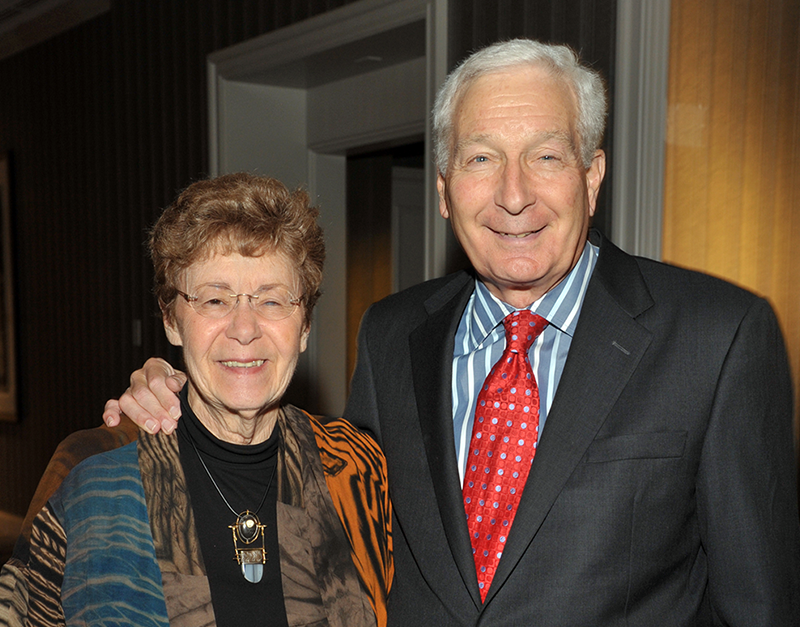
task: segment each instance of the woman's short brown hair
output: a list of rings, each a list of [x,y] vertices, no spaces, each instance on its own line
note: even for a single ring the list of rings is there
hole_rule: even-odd
[[[322,229],[317,223],[318,209],[310,205],[309,195],[301,189],[290,191],[279,180],[242,173],[234,173],[196,182],[185,189],[170,206],[165,209],[151,230],[149,248],[155,271],[155,293],[163,314],[172,319],[182,273],[190,266],[217,253],[256,257],[266,253],[280,253],[294,266],[300,279],[303,292],[300,297],[305,307],[306,324],[310,322],[312,311],[319,296],[325,251]]]

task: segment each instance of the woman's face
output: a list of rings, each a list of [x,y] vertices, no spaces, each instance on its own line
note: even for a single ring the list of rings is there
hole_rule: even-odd
[[[183,347],[183,353],[190,384],[189,403],[197,415],[212,431],[217,431],[206,421],[209,417],[236,431],[236,421],[258,417],[275,411],[293,375],[299,355],[306,348],[309,329],[305,326],[303,305],[298,306],[289,317],[278,321],[271,321],[262,317],[250,306],[246,297],[241,296],[237,306],[225,317],[217,319],[200,316],[183,297],[178,297],[172,321],[163,319],[168,339],[174,345]],[[184,272],[180,289],[192,297],[203,286],[219,286],[233,294],[255,294],[270,287],[284,286],[296,295],[300,295],[300,282],[294,267],[279,253],[267,253],[259,257],[246,257],[236,253],[223,255],[216,253],[207,260],[193,264]]]

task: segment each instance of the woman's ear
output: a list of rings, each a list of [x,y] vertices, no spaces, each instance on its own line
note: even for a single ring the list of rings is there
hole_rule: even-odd
[[[174,315],[171,317],[164,307],[162,307],[162,319],[168,341],[174,346],[182,347],[182,339],[174,319]]]
[[[307,345],[308,339],[310,332],[310,323],[306,324],[304,329],[301,333],[300,342],[300,347],[299,352],[302,353],[307,349]]]

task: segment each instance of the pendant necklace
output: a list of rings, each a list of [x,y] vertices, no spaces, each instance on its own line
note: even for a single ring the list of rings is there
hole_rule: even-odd
[[[246,580],[254,584],[260,582],[262,578],[264,565],[267,561],[264,530],[266,525],[262,524],[257,516],[267,497],[277,466],[277,462],[272,472],[266,489],[259,505],[255,512],[245,511],[237,514],[236,510],[232,507],[222,492],[199,452],[192,436],[189,434],[190,440],[200,462],[218,493],[228,508],[236,517],[236,522],[228,527],[232,532],[235,554],[235,558],[240,566],[242,574]],[[260,538],[260,547],[250,547]]]

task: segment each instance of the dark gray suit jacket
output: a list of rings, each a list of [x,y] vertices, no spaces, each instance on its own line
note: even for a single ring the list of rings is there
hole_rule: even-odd
[[[562,626],[567,627],[729,625],[774,627],[800,624],[800,535],[792,429],[792,392],[785,348],[775,316],[766,301],[720,280],[625,254],[605,239],[588,290],[564,370],[499,568],[483,606],[480,600],[463,509],[452,426],[451,373],[455,329],[475,283],[467,272],[421,284],[377,303],[364,315],[359,340],[359,354],[345,417],[376,435],[386,454],[394,512],[395,582],[388,601],[390,626]]]

